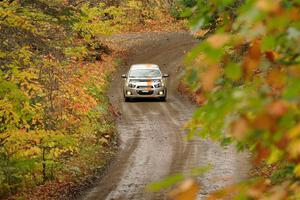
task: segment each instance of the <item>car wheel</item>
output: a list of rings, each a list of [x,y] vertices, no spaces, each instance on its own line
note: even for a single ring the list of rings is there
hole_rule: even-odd
[[[130,102],[131,99],[129,97],[125,97],[125,102]]]
[[[160,97],[160,101],[165,102],[166,100],[166,96],[164,97]]]

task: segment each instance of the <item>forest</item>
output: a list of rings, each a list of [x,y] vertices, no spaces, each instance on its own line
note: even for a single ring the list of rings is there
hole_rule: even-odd
[[[108,46],[102,42],[101,36],[122,32],[128,32],[138,25],[143,24],[143,20],[150,19],[157,14],[160,10],[150,10],[148,4],[138,1],[121,2],[82,1],[12,0],[5,0],[0,2],[0,40],[1,44],[0,51],[0,155],[0,197],[7,197],[55,180],[65,181],[93,171],[107,161],[115,148],[115,130],[112,117],[113,109],[110,105],[105,94],[109,76],[119,62],[118,52],[123,50]],[[94,155],[98,155],[100,159],[96,159]]]
[[[186,56],[186,74],[185,79],[196,98],[202,106],[196,111],[187,126],[191,136],[198,135],[203,138],[210,137],[220,141],[224,146],[234,142],[238,150],[249,150],[253,154],[252,164],[259,169],[252,177],[242,183],[228,187],[211,195],[211,199],[227,198],[232,199],[300,199],[299,171],[300,167],[299,159],[300,135],[299,113],[300,87],[299,46],[297,45],[300,41],[299,1],[279,0],[255,0],[235,1],[231,0],[221,1],[198,1],[191,7],[186,9],[184,13],[192,18],[191,23],[194,28],[202,27],[208,29],[201,43]]]

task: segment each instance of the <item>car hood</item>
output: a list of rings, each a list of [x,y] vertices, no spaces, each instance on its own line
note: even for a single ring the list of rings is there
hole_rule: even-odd
[[[153,83],[157,82],[161,82],[162,78],[163,77],[156,77],[154,78],[130,78],[129,77],[128,82],[137,84],[138,83],[142,83],[153,82]]]

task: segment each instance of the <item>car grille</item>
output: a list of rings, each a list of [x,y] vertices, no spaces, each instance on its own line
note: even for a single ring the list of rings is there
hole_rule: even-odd
[[[138,91],[138,94],[141,95],[152,95],[154,91],[153,90],[151,91],[146,91],[148,92],[142,91]]]
[[[137,86],[137,88],[142,89],[146,89],[153,88],[153,86]]]
[[[129,82],[161,82],[161,80],[159,79],[130,79]]]

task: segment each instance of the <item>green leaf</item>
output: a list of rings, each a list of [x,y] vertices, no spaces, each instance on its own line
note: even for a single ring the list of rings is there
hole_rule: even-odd
[[[275,147],[271,148],[271,154],[268,159],[267,162],[268,164],[272,164],[279,161],[282,157],[284,154],[281,150]]]
[[[211,170],[213,166],[211,165],[206,165],[208,166],[204,166],[193,168],[191,171],[191,176],[196,177],[194,176],[199,176],[204,174]]]
[[[147,187],[147,191],[149,191],[153,192],[168,188],[176,183],[180,182],[180,181],[184,180],[184,175],[182,174],[176,174],[171,176],[170,176],[160,181],[156,182],[154,182],[148,185]]]
[[[274,36],[270,35],[268,36],[267,36],[262,40],[262,44],[261,45],[262,51],[267,51],[274,50],[276,46],[276,38]]]
[[[235,81],[236,80],[240,79],[241,75],[242,75],[242,71],[240,66],[238,64],[234,63],[228,63],[230,64],[226,65],[225,70],[225,76],[230,79]]]
[[[290,100],[297,100],[295,99],[299,98],[300,92],[300,79],[296,78],[291,78],[288,80],[288,84],[286,88],[285,87],[284,95],[283,95],[285,99]]]

